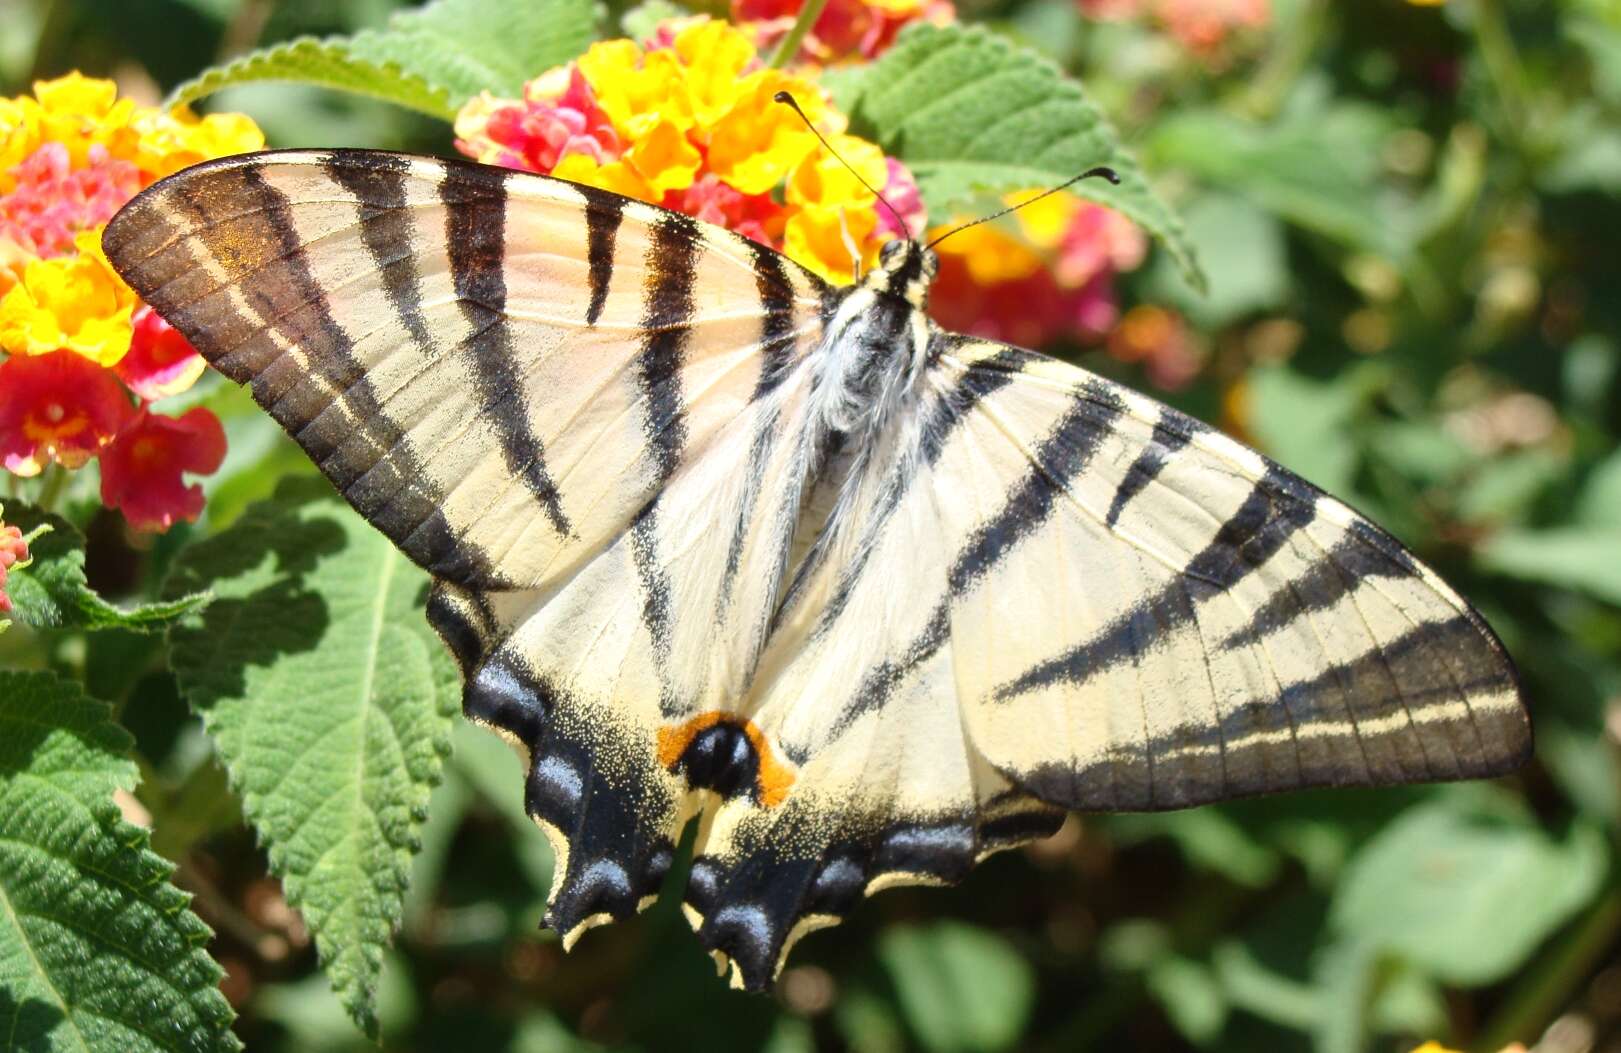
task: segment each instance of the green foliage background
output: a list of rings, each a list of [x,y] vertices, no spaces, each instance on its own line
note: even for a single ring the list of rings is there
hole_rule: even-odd
[[[1128,174],[1121,190],[1086,184],[1158,235],[1150,264],[1122,282],[1122,303],[1169,303],[1189,317],[1210,360],[1175,403],[1230,428],[1394,530],[1480,606],[1520,661],[1538,732],[1537,762],[1502,784],[1290,795],[1166,815],[1084,818],[1048,842],[989,860],[957,889],[884,892],[843,926],[805,941],[771,999],[727,992],[668,897],[635,921],[592,933],[568,956],[537,926],[552,868],[545,840],[522,813],[518,763],[502,743],[456,719],[457,677],[418,615],[425,580],[324,490],[300,454],[241,392],[207,381],[192,395],[226,420],[231,449],[198,525],[137,541],[96,511],[89,479],[72,479],[50,518],[28,507],[34,489],[5,494],[7,521],[53,527],[12,582],[16,623],[0,639],[0,1049],[218,1049],[239,1040],[252,1050],[757,1050],[1247,1050],[1404,1053],[1426,1037],[1489,1053],[1516,1039],[1547,1053],[1621,1050],[1621,769],[1621,348],[1621,7],[1612,0],[1456,0],[1439,7],[1389,0],[1272,0],[1272,24],[1212,69],[1146,27],[1083,20],[1072,0],[967,0],[958,13],[984,29],[912,32],[881,64],[832,78],[861,130],[913,165],[934,215],[984,208],[986,191],[1057,180],[1111,158]],[[425,11],[394,0],[0,0],[0,93],[73,68],[254,115],[276,146],[372,146],[450,153],[448,114],[482,86],[504,90],[647,14],[573,0],[447,0]],[[922,109],[935,60],[970,85],[951,108]],[[1146,388],[1144,375],[1092,349],[1049,349]],[[1025,117],[1060,98],[1067,123]],[[1080,89],[1032,61],[1038,52],[1073,75]]]

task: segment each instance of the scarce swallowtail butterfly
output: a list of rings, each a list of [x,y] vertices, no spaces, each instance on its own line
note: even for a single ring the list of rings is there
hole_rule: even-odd
[[[199,165],[152,185],[107,225],[103,246],[120,274],[230,379],[245,384],[360,513],[435,578],[427,614],[464,669],[466,716],[509,737],[527,756],[526,805],[557,853],[547,920],[569,946],[587,928],[634,913],[654,899],[688,819],[699,821],[684,909],[699,938],[742,988],[768,988],[797,938],[846,916],[866,894],[897,884],[958,882],[985,855],[1054,833],[1067,811],[1168,809],[1300,787],[1374,785],[1500,775],[1528,757],[1531,731],[1509,658],[1482,618],[1399,543],[1335,499],[1204,424],[1079,368],[1026,350],[942,331],[923,312],[936,258],[918,242],[894,241],[857,285],[834,288],[770,249],[715,226],[596,188],[467,162],[342,150],[241,155]]]

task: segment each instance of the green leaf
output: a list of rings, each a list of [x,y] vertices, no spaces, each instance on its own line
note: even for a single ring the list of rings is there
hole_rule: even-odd
[[[444,119],[453,119],[461,104],[484,90],[511,97],[520,94],[524,81],[580,55],[595,37],[595,12],[591,0],[531,0],[522,4],[499,0],[439,0],[392,16],[384,29],[322,39],[306,37],[261,49],[210,70],[174,89],[169,103],[187,103],[234,84],[268,80],[296,81],[373,96]]]
[[[1291,289],[1291,281],[1283,228],[1275,217],[1236,195],[1208,192],[1184,208],[1187,237],[1209,274],[1209,289],[1204,295],[1191,288],[1162,256],[1149,273],[1148,295],[1177,307],[1202,329],[1217,329],[1252,313],[1281,305]]]
[[[1582,522],[1595,525],[1606,525],[1621,529],[1621,452],[1615,452],[1597,465],[1584,484],[1575,512],[1575,518]]]
[[[178,86],[168,99],[170,105],[188,104],[232,85],[262,81],[286,81],[302,83],[374,97],[441,118],[451,120],[456,112],[447,87],[430,82],[422,75],[389,61],[377,61],[356,45],[358,37],[321,39],[302,37],[257,50],[215,67]]]
[[[1571,526],[1539,530],[1511,530],[1494,535],[1478,552],[1478,559],[1484,567],[1510,576],[1557,587],[1576,589],[1613,604],[1621,605],[1621,561],[1615,557],[1621,550],[1621,527]]]
[[[1179,1032],[1193,1044],[1203,1047],[1210,1046],[1220,1035],[1228,1015],[1228,1003],[1220,984],[1209,966],[1175,954],[1169,954],[1155,961],[1145,976],[1146,985]]]
[[[903,926],[886,930],[878,951],[897,993],[903,1015],[924,1049],[934,1053],[974,1053],[1008,1048],[1023,1031],[1034,1001],[1034,979],[1031,967],[1005,940],[980,928],[956,922],[942,922],[926,928]]]
[[[645,0],[626,11],[619,21],[626,36],[634,40],[641,41],[652,37],[660,23],[677,18],[690,17],[691,10],[669,0]]]
[[[1374,998],[1375,958],[1367,946],[1359,942],[1344,942],[1326,947],[1314,964],[1313,975],[1319,994],[1317,1013],[1311,1029],[1314,1034],[1314,1047],[1317,1053],[1361,1053],[1365,1045],[1369,1015]]]
[[[85,539],[79,531],[62,518],[19,503],[7,504],[6,522],[19,526],[25,536],[43,525],[51,528],[30,544],[31,564],[24,569],[11,571],[7,590],[14,603],[13,618],[37,628],[93,630],[119,628],[140,632],[159,631],[178,618],[203,607],[210,598],[202,592],[183,595],[158,603],[143,604],[126,610],[109,603],[88,586],[85,575]]]
[[[1118,187],[1096,178],[1074,184],[1073,192],[1121,211],[1161,240],[1191,285],[1203,291],[1207,282],[1178,218],[1150,187],[1134,155],[1123,148],[1114,129],[1076,81],[1066,78],[1050,61],[981,27],[919,24],[909,27],[856,85],[841,84],[841,96],[853,96],[853,127],[870,135],[911,169],[935,222],[944,222],[952,211],[987,195],[1054,186],[1096,165],[1110,165],[1122,179]]]
[[[203,718],[290,902],[304,913],[336,993],[359,1024],[375,1036],[374,996],[384,949],[401,916],[402,900],[431,789],[439,779],[457,699],[448,657],[421,617],[427,577],[316,480],[286,482],[271,501],[252,506],[232,528],[185,551],[170,584],[180,590],[211,587],[219,598],[208,609],[177,624],[171,633],[171,662],[182,690]]]
[[[1499,814],[1463,804],[1459,794],[1410,810],[1374,839],[1349,864],[1330,911],[1331,925],[1359,945],[1401,956],[1439,980],[1460,985],[1484,985],[1510,976],[1549,935],[1582,908],[1601,887],[1608,862],[1605,841],[1594,829],[1578,825],[1564,840],[1555,840],[1524,816]]]
[[[1375,364],[1347,369],[1329,380],[1318,380],[1287,366],[1257,367],[1247,377],[1253,431],[1265,452],[1326,491],[1343,494],[1350,490],[1359,453],[1356,444],[1345,441],[1352,421],[1379,382],[1381,371]]]
[[[1402,238],[1378,203],[1377,160],[1389,118],[1371,106],[1333,101],[1308,90],[1298,104],[1277,121],[1263,125],[1216,109],[1182,111],[1158,124],[1145,150],[1157,163],[1183,169],[1214,185],[1242,194],[1281,217],[1347,245],[1395,256],[1405,248]]]
[[[1280,864],[1279,854],[1261,841],[1221,808],[1201,808],[1175,812],[1118,814],[1107,817],[1108,827],[1124,845],[1158,834],[1170,838],[1191,863],[1220,874],[1239,885],[1260,889],[1273,880]]]
[[[115,790],[130,790],[138,780],[127,734],[112,721],[111,706],[85,696],[79,686],[46,673],[0,672],[0,1029],[10,1050],[208,1051],[240,1048],[230,1030],[233,1014],[217,987],[223,971],[204,953],[210,930],[187,908],[188,896],[168,882],[170,866],[149,850],[146,833],[122,820],[112,797]]]

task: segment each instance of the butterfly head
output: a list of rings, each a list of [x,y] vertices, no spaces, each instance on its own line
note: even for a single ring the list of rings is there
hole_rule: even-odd
[[[938,270],[938,258],[933,250],[912,239],[898,238],[885,243],[881,248],[878,267],[867,275],[862,284],[881,294],[904,300],[918,311],[926,308],[928,290]]]

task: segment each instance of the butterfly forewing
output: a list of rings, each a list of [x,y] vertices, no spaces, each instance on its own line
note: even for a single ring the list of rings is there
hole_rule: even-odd
[[[797,936],[845,916],[865,894],[896,883],[957,881],[985,854],[1053,832],[1066,809],[1158,809],[1310,785],[1372,785],[1497,774],[1521,762],[1531,739],[1510,663],[1490,630],[1452,591],[1378,528],[1261,456],[1140,395],[1034,353],[939,332],[919,311],[927,250],[897,252],[854,293],[831,289],[778,254],[713,226],[601,191],[472,164],[339,150],[246,156],[202,165],[154,185],[108,225],[104,246],[117,269],[224,374],[246,384],[359,510],[437,578],[427,613],[464,667],[467,715],[506,734],[528,754],[525,801],[559,855],[547,919],[566,939],[651,902],[687,818],[701,820],[685,908],[702,941],[745,987],[767,987]]]
[[[751,243],[672,213],[564,182],[482,166],[355,151],[250,155],[202,165],[139,196],[109,227],[104,246],[121,273],[223,373],[245,383],[361,512],[425,567],[442,578],[476,588],[530,587],[567,575],[626,527],[692,449],[702,448],[797,351],[818,322],[820,283]]]

